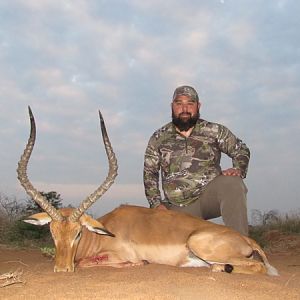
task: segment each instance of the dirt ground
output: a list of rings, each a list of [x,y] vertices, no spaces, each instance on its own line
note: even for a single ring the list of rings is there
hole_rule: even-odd
[[[231,299],[285,299],[289,300],[300,299],[300,251],[268,254],[269,260],[280,272],[280,276],[272,277],[265,275],[248,275],[217,273],[212,273],[208,268],[179,268],[162,265],[149,265],[119,269],[108,267],[98,267],[78,269],[73,273],[53,273],[53,260],[43,256],[39,250],[21,250],[0,246],[0,275],[17,271],[23,272],[19,277],[22,282],[0,288],[0,299],[132,299]],[[4,284],[5,280],[0,280],[0,284]]]

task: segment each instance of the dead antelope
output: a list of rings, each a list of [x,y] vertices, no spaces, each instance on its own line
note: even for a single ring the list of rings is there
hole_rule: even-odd
[[[168,210],[158,210],[135,206],[122,206],[96,220],[84,213],[112,184],[117,174],[117,161],[107,134],[103,118],[99,110],[100,121],[103,139],[109,163],[109,174],[103,183],[75,209],[66,208],[57,210],[33,187],[27,176],[27,166],[35,143],[36,131],[34,118],[29,107],[31,128],[29,140],[19,162],[17,171],[19,180],[26,191],[45,211],[31,216],[25,221],[32,224],[39,225],[50,223],[50,228],[56,249],[55,266],[53,271],[74,271],[75,262],[78,266],[110,266],[117,267],[132,266],[147,263],[153,263],[184,267],[211,267],[213,271],[233,272],[250,274],[257,273],[266,273],[270,275],[278,275],[277,270],[270,265],[264,252],[255,241],[227,227],[199,219],[190,215]]]

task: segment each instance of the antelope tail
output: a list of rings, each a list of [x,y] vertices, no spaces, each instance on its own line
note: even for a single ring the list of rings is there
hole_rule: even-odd
[[[254,240],[247,237],[245,237],[252,248],[257,254],[258,252],[259,257],[262,261],[265,266],[266,270],[266,273],[271,276],[278,276],[279,274],[276,268],[271,265],[268,260],[264,252],[261,248]]]

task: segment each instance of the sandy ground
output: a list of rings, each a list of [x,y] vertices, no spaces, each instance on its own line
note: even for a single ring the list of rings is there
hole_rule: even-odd
[[[43,256],[39,250],[20,250],[0,246],[0,275],[19,270],[23,272],[20,278],[23,282],[0,288],[0,299],[208,299],[256,299],[285,299],[289,300],[300,299],[300,252],[268,254],[270,262],[280,271],[280,277],[272,277],[265,275],[248,275],[217,273],[212,273],[208,268],[179,268],[162,265],[149,265],[119,269],[108,267],[98,267],[78,269],[73,273],[53,273],[53,260]],[[5,280],[1,280],[2,285]]]

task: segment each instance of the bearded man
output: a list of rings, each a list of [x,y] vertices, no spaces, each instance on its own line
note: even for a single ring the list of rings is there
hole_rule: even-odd
[[[205,219],[210,219],[222,216],[225,225],[234,229],[244,235],[248,235],[247,206],[246,200],[247,189],[243,181],[246,176],[250,157],[250,152],[247,146],[228,129],[222,125],[201,119],[199,113],[201,105],[197,92],[193,87],[184,85],[177,88],[174,92],[171,105],[172,109],[172,121],[156,131],[151,137],[145,152],[144,165],[144,181],[145,193],[151,208],[158,209],[169,209],[184,212]],[[222,152],[232,158],[232,168],[222,170],[220,164]],[[160,190],[160,171],[164,198],[163,200]]]

